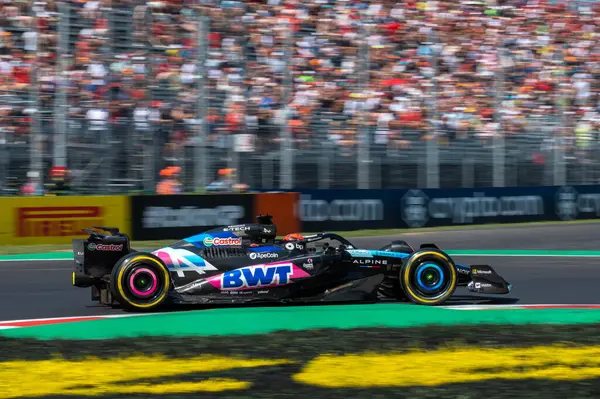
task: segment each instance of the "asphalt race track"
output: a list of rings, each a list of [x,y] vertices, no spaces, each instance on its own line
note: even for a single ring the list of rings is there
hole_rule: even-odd
[[[541,304],[591,304],[600,303],[600,257],[494,257],[455,256],[458,262],[466,264],[490,264],[508,281],[514,285],[514,291],[508,296],[493,297],[501,303]],[[89,289],[79,289],[71,286],[72,263],[68,261],[0,262],[0,320],[78,316],[121,313],[122,311],[100,306],[91,301]],[[351,239],[356,244],[365,248],[376,249],[394,239],[404,239],[417,248],[421,243],[432,242],[444,249],[453,250],[482,249],[581,250],[600,250],[600,223],[581,224],[504,227],[483,227],[464,230],[405,234],[401,236]],[[457,292],[457,304],[465,304],[474,299],[485,300],[462,289]]]

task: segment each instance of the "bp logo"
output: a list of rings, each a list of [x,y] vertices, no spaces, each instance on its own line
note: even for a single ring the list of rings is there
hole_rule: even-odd
[[[562,220],[573,220],[577,218],[579,212],[578,201],[579,194],[573,187],[565,186],[558,189],[555,195],[555,211],[557,216]]]
[[[428,210],[429,197],[421,190],[416,189],[414,190],[410,190],[401,198],[401,209],[403,221],[410,227],[424,227],[429,219]]]

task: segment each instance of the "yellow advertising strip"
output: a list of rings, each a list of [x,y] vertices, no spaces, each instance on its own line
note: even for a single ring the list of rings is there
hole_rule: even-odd
[[[524,379],[569,380],[582,380],[600,377],[600,346],[585,347],[540,346],[528,348],[506,348],[500,349],[470,348],[391,354],[322,355],[309,362],[293,379],[299,383],[329,388],[368,388],[389,387],[434,386],[453,383],[476,382],[495,379],[520,380]]]
[[[131,221],[129,201],[129,197],[123,196],[69,196],[67,197],[16,197],[0,198],[1,215],[0,220],[0,245],[61,244],[70,244],[72,239],[88,237],[80,229],[89,228],[93,226],[104,226],[117,227],[126,234],[131,232]]]
[[[185,359],[170,359],[160,356],[141,356],[113,359],[99,359],[95,358],[78,361],[72,361],[61,359],[37,361],[12,361],[0,363],[0,398],[7,398],[65,395],[90,396],[108,394],[152,394],[204,392],[218,392],[251,388],[251,382],[230,379],[208,378],[197,381],[180,381],[175,380],[151,382],[154,379],[179,377],[183,380],[185,375],[192,373],[215,372],[243,368],[251,368],[280,365],[291,362],[284,360],[242,359],[238,358],[207,356]]]

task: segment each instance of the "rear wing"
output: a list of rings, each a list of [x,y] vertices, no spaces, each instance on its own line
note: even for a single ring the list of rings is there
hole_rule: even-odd
[[[120,232],[118,227],[93,226],[90,230],[85,228],[81,230],[87,233],[91,235],[89,236],[101,236],[100,232],[104,231],[110,233],[110,236],[126,236],[126,234]]]
[[[130,247],[130,239],[128,235],[120,232],[118,228],[114,227],[95,226],[91,229],[81,229],[90,235],[87,239],[76,239],[72,240],[72,245],[75,263],[76,263],[76,271],[92,278],[101,278],[110,273],[117,261],[132,251]]]

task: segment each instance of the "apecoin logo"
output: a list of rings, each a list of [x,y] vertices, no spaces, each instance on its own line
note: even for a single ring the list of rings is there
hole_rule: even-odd
[[[249,255],[250,259],[261,259],[278,258],[279,256],[278,254],[274,253],[252,253]]]

